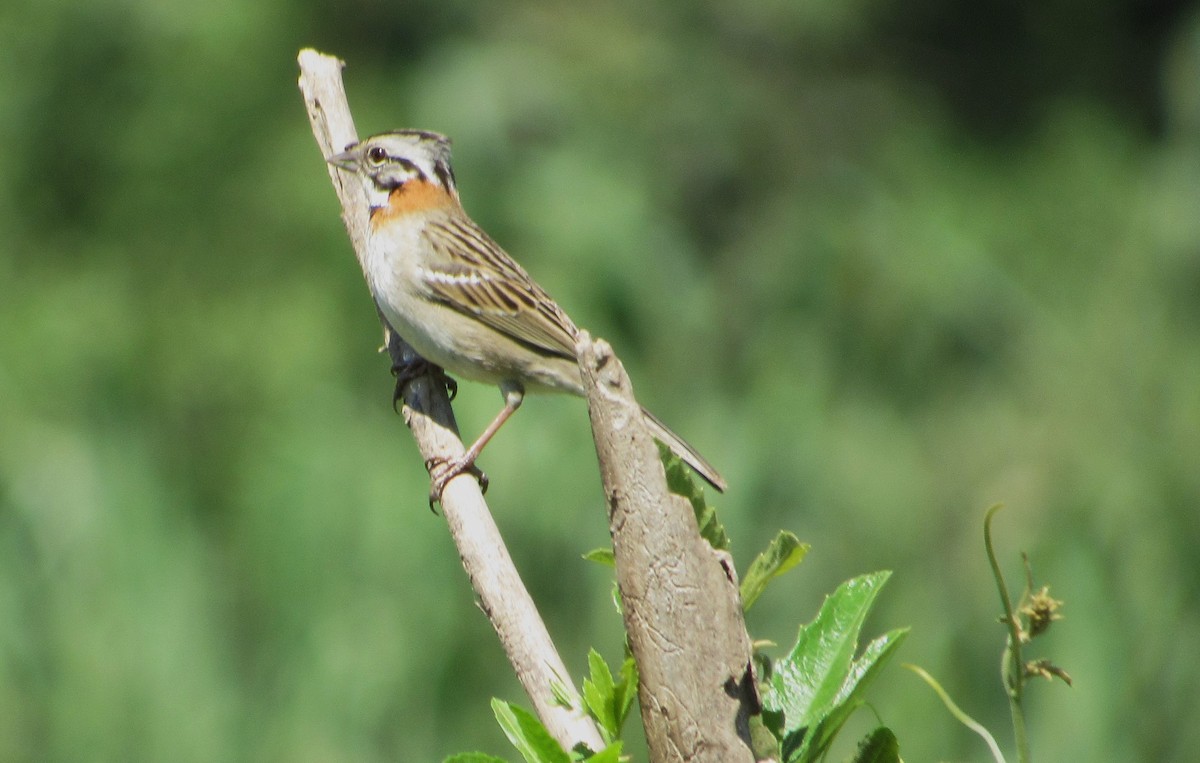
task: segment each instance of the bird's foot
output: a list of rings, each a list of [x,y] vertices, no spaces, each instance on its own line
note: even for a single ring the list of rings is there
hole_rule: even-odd
[[[451,401],[455,399],[458,389],[457,382],[453,379],[439,366],[421,358],[417,358],[407,362],[391,366],[391,371],[396,380],[393,396],[393,408],[397,411],[397,405],[402,398],[407,385],[418,377],[429,376],[439,383],[443,384]]]
[[[436,513],[435,504],[441,501],[442,494],[447,484],[454,478],[464,473],[469,473],[477,479],[482,492],[486,493],[489,483],[488,476],[471,461],[464,456],[456,459],[449,459],[441,457],[426,459],[425,466],[431,478],[431,485],[429,499],[430,509]]]

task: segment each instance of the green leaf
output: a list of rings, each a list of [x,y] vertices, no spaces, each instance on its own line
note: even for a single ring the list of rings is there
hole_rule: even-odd
[[[800,747],[798,760],[817,760],[823,756],[847,720],[865,701],[865,691],[907,635],[909,629],[897,629],[877,639],[865,650],[862,658],[854,663],[839,694],[829,712],[814,725]]]
[[[631,657],[626,657],[619,672],[620,677],[616,684],[614,694],[614,705],[616,709],[618,732],[622,727],[630,712],[632,706],[638,695],[639,674],[635,660]]]
[[[910,628],[899,628],[888,632],[872,641],[863,651],[859,658],[853,663],[841,690],[834,701],[839,704],[858,699],[861,700],[864,690],[876,677],[908,635]]]
[[[614,699],[614,683],[611,672],[602,657],[593,648],[589,653],[588,658],[590,677],[584,679],[582,689],[585,704],[605,733],[607,740],[615,739],[619,734]]]
[[[764,699],[764,707],[785,712],[786,729],[790,731],[811,725],[821,717],[840,691],[851,664],[861,626],[879,589],[887,577],[887,573],[880,573],[846,581],[825,600],[816,618],[809,624],[800,628],[796,644],[788,655],[775,663],[774,672]]]
[[[579,707],[578,700],[574,693],[573,687],[569,686],[557,672],[554,672],[549,684],[552,696],[556,704],[567,709],[576,709]]]
[[[717,518],[715,507],[708,504],[704,497],[704,489],[692,477],[688,467],[663,444],[658,442],[661,457],[665,471],[669,490],[673,493],[684,497],[691,503],[701,535],[715,550],[728,550],[730,545],[729,539],[723,527]]]
[[[809,544],[801,543],[793,533],[786,531],[781,531],[767,548],[756,557],[745,574],[740,587],[743,610],[748,611],[765,589],[769,582],[797,565],[803,560],[810,548]]]
[[[849,759],[849,763],[901,763],[898,741],[892,731],[885,727],[877,727],[860,742],[858,749],[853,757]]]
[[[467,753],[462,753],[450,756],[444,759],[442,763],[509,763],[505,759],[479,752],[471,752]]]
[[[777,761],[782,760],[782,753],[779,740],[773,732],[763,715],[750,715],[749,726],[751,741],[751,748],[756,761],[768,760]]]
[[[784,718],[782,712],[764,707],[761,716],[763,724],[770,730],[775,737],[782,740],[786,734],[784,727]]]
[[[585,560],[596,562],[611,567],[615,567],[615,561],[613,552],[611,548],[603,547],[592,550],[582,555]]]
[[[491,704],[497,720],[509,740],[525,759],[527,763],[571,763],[570,757],[533,714],[516,705],[494,698]]]
[[[768,711],[782,714],[785,758],[790,761],[811,761],[822,756],[846,720],[862,704],[864,691],[908,633],[907,629],[894,630],[873,641],[858,660],[854,660],[859,633],[874,601],[891,573],[880,572],[847,581],[828,597],[814,621],[800,629],[796,645],[788,655],[775,663],[773,673],[764,690],[763,703]]]
[[[854,663],[838,695],[829,711],[815,726],[802,745],[800,752],[812,754],[810,758],[800,758],[811,760],[818,758],[824,754],[844,724],[858,707],[865,703],[864,692],[907,635],[908,628],[891,631],[875,640],[865,649],[861,658]]]
[[[590,678],[584,678],[582,691],[585,705],[594,719],[599,723],[607,741],[617,740],[637,692],[637,678],[636,665],[632,658],[626,658],[619,672],[619,680],[615,680],[609,668],[601,656],[593,648],[588,655]]]
[[[582,555],[584,559],[590,561],[615,569],[615,558],[612,548],[601,547],[592,550]],[[619,615],[622,611],[622,604],[619,589],[614,581],[612,592],[612,600]]]
[[[584,759],[589,763],[618,763],[620,759],[622,748],[622,742],[616,741],[607,746],[605,749]]]
[[[808,729],[806,727],[798,729],[786,734],[782,739],[781,743],[781,747],[783,754],[783,760],[787,763],[794,763],[801,760],[810,760],[802,756],[801,749],[808,737],[807,733]]]

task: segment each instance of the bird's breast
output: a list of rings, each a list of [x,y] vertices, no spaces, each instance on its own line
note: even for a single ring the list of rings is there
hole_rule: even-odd
[[[396,221],[413,216],[419,216],[430,211],[458,204],[453,196],[440,184],[426,180],[414,179],[403,183],[391,191],[385,205],[374,210],[371,215],[370,224],[373,230],[390,225]]]

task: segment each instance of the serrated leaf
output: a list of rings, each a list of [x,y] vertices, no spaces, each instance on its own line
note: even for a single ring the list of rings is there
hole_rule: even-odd
[[[556,671],[553,674],[549,682],[549,687],[554,700],[557,705],[569,709],[574,709],[578,708],[578,702],[573,689]]]
[[[607,746],[605,749],[595,754],[584,759],[589,763],[619,763],[623,744],[619,741],[615,741]]]
[[[785,758],[790,761],[815,760],[822,755],[847,718],[861,703],[862,693],[907,633],[907,629],[893,631],[873,641],[856,662],[854,656],[861,627],[875,599],[891,573],[880,572],[847,581],[828,597],[814,620],[800,629],[796,645],[788,655],[775,663],[773,673],[763,692],[764,707],[769,711],[782,713]]]
[[[509,740],[525,759],[527,763],[571,763],[570,757],[533,714],[516,705],[494,698],[491,703],[496,719]]]
[[[611,548],[601,547],[592,550],[582,555],[584,559],[590,561],[605,565],[609,567],[615,567],[615,560],[613,552]]]
[[[608,666],[600,655],[593,648],[589,653],[588,658],[590,677],[583,680],[582,691],[585,705],[607,735],[607,739],[611,740],[619,736],[614,697],[614,682]]]
[[[639,675],[635,660],[631,657],[626,657],[619,672],[619,679],[616,684],[614,695],[614,703],[617,713],[617,724],[618,732],[622,727],[638,694]]]
[[[450,756],[444,759],[442,763],[509,763],[505,759],[479,752],[472,752],[468,753],[462,753]]]
[[[901,763],[898,740],[890,729],[883,727],[877,727],[860,742],[858,749],[853,757],[849,759],[849,763]]]
[[[761,552],[754,560],[748,569],[742,581],[740,588],[743,610],[748,611],[765,589],[769,582],[799,564],[809,551],[810,545],[800,542],[795,534],[781,530],[765,551]]]
[[[715,550],[729,550],[730,542],[724,528],[717,518],[715,508],[708,504],[704,496],[704,490],[692,477],[688,467],[663,444],[658,442],[661,459],[663,463],[669,491],[683,497],[691,503],[701,535]]]
[[[614,687],[614,683],[611,671],[602,657],[595,649],[590,649],[588,659],[591,682],[596,686],[607,696],[611,696]]]
[[[730,542],[723,526],[717,518],[715,507],[705,504],[702,510],[696,512],[697,521],[700,534],[715,550],[729,550]]]
[[[637,677],[636,664],[632,658],[626,658],[615,681],[609,668],[601,656],[593,648],[588,655],[590,676],[584,679],[582,691],[585,705],[592,716],[600,725],[606,739],[610,741],[618,738],[637,691]]]

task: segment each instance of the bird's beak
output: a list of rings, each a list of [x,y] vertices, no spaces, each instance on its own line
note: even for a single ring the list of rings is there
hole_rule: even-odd
[[[358,162],[357,157],[350,151],[348,150],[341,153],[331,156],[326,159],[327,162],[341,169],[353,172],[358,170]]]

